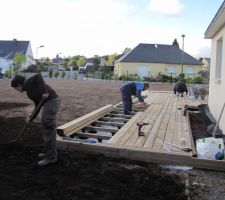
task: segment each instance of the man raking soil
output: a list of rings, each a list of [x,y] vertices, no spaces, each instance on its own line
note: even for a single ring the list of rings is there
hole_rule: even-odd
[[[11,86],[20,92],[26,92],[27,96],[35,103],[35,107],[32,115],[31,115],[27,125],[34,120],[40,111],[43,106],[42,113],[42,128],[44,143],[45,152],[39,154],[39,157],[43,159],[37,163],[40,166],[44,166],[50,164],[57,163],[56,136],[56,117],[60,104],[60,100],[58,96],[54,90],[48,85],[44,81],[41,74],[37,74],[32,77],[26,80],[25,77],[18,75],[15,76],[11,82]],[[24,133],[22,132],[17,139],[22,137]],[[23,128],[26,129],[26,127]]]

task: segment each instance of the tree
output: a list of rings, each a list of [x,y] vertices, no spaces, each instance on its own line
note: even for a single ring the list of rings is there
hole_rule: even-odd
[[[13,63],[14,69],[15,74],[18,74],[21,70],[23,64],[26,63],[26,56],[24,54],[17,52],[13,59]]]
[[[82,56],[81,56],[77,62],[78,67],[83,67],[87,62],[87,61],[86,57]]]
[[[117,57],[118,54],[116,53],[109,55],[107,61],[106,60],[106,65],[113,65],[116,57]]]
[[[128,47],[126,47],[122,53],[124,54],[130,51],[132,49]]]
[[[74,70],[77,70],[78,68],[78,63],[77,65],[79,58],[80,60],[80,55],[75,55],[77,56],[72,56],[74,57],[70,58],[69,65],[73,67]]]
[[[94,66],[98,67],[100,63],[100,58],[101,60],[100,56],[96,55],[95,55],[93,59],[93,62]]]
[[[175,38],[172,44],[172,46],[176,46],[176,47],[180,48],[179,45],[179,43],[178,43],[176,38]]]

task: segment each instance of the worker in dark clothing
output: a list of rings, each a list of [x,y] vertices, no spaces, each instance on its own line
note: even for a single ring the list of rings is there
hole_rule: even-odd
[[[40,111],[41,107],[43,107],[42,112],[42,127],[44,143],[45,152],[38,155],[42,160],[38,162],[38,166],[43,166],[57,162],[56,138],[56,117],[59,107],[60,103],[60,99],[56,93],[49,85],[45,84],[41,74],[37,74],[28,79],[20,75],[16,75],[11,82],[11,86],[20,92],[26,92],[27,96],[35,103],[35,107],[36,109],[43,98],[44,100],[40,108],[35,115],[32,115],[32,119],[30,121],[34,120]]]
[[[175,94],[179,95],[180,93],[181,97],[183,97],[183,94],[185,91],[187,96],[188,91],[187,87],[185,83],[181,81],[179,81],[175,83],[174,90],[174,94],[177,95]]]
[[[133,95],[137,97],[140,103],[140,104],[144,105],[144,100],[142,96],[141,97],[141,92],[148,89],[149,88],[149,84],[148,83],[136,82],[131,82],[124,85],[120,88],[124,110],[124,114],[130,114],[130,113],[132,110],[132,101],[131,96]]]

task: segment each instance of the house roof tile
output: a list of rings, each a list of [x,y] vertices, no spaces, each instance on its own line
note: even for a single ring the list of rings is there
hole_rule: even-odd
[[[177,47],[172,45],[154,44],[147,44],[141,43],[138,45],[132,50],[117,60],[116,62],[133,62],[154,63],[160,63],[177,64],[181,64],[182,62],[182,51],[181,49]],[[183,64],[196,65],[201,65],[201,63],[196,59],[190,55],[185,52],[183,52]]]
[[[19,52],[26,55],[27,50],[29,46],[30,41],[26,41],[10,40],[12,41],[6,40],[0,40],[0,57],[7,59],[12,59],[15,55],[18,51]]]

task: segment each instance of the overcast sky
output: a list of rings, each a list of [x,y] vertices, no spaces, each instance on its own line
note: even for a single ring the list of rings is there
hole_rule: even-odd
[[[88,57],[95,55],[101,56],[114,53],[120,54],[126,47],[133,48],[140,43],[172,44],[175,37],[182,48],[182,39],[181,35],[185,34],[184,43],[184,50],[191,55],[197,58],[210,56],[210,49],[211,41],[204,39],[204,33],[224,0],[0,0],[1,9],[0,14],[1,23],[0,40],[11,40],[15,38],[18,40],[30,40],[34,56],[36,57],[36,51],[38,46],[44,45],[44,48],[38,48],[38,57],[48,57],[52,58],[60,52],[62,57],[81,55]]]

